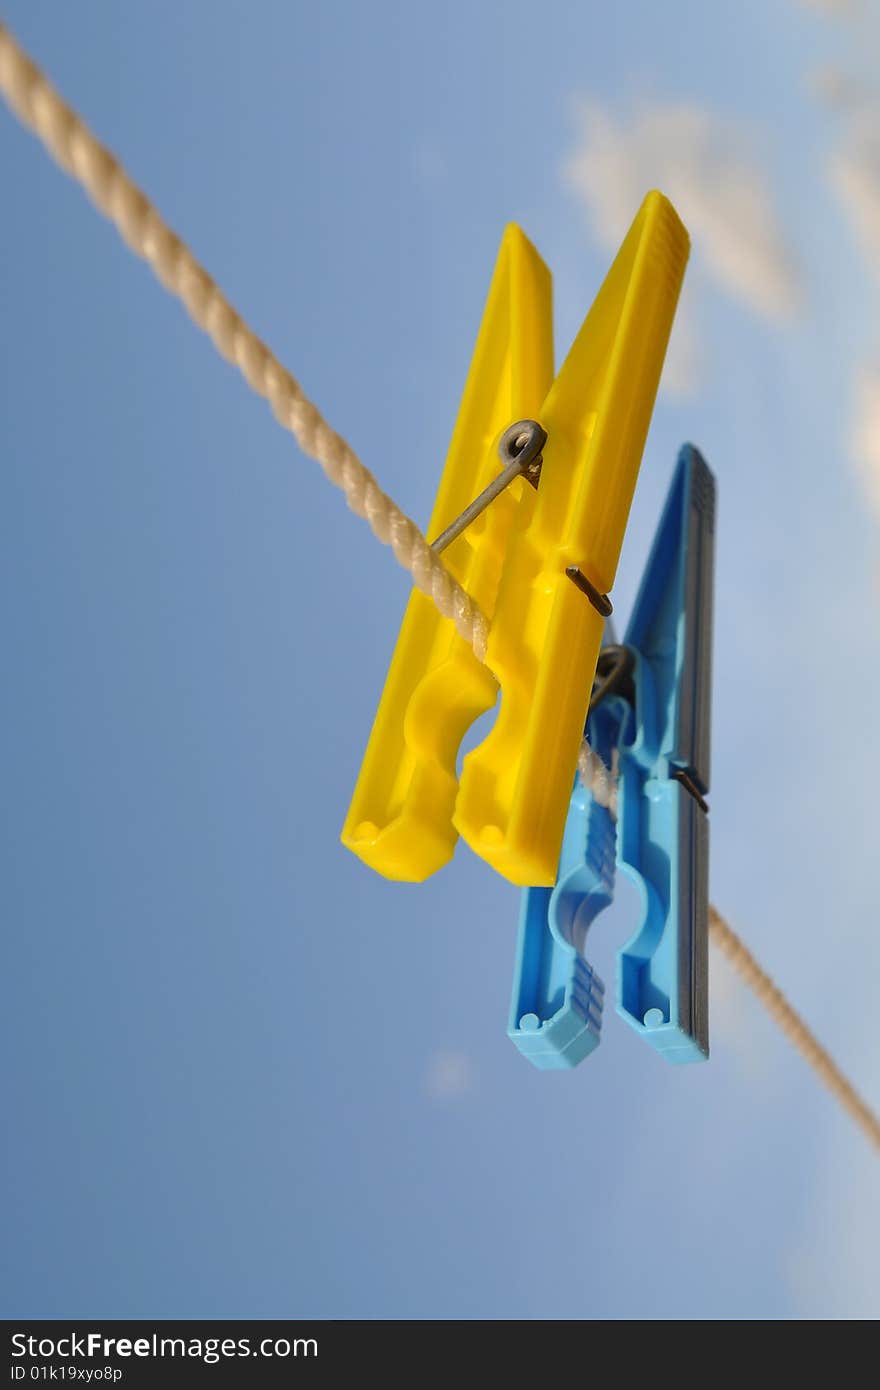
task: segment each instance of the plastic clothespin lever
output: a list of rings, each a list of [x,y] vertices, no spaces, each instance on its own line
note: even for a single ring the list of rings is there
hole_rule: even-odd
[[[621,742],[618,864],[640,887],[643,921],[618,955],[616,1009],[657,1051],[676,1064],[708,1058],[708,795],[710,778],[711,679],[714,571],[715,479],[697,449],[687,444],[682,450],[625,637],[634,654],[635,738]]]
[[[688,445],[681,452],[625,640],[629,669],[608,698],[597,692],[586,726],[592,752],[609,768],[616,748],[620,775],[617,803],[606,806],[578,778],[571,799],[555,889],[530,888],[523,894],[509,1033],[519,1050],[541,1069],[573,1066],[598,1045],[602,989],[584,956],[584,938],[591,923],[612,898],[615,845],[614,810],[618,810],[616,861],[638,885],[643,909],[639,928],[617,957],[617,1009],[640,1034],[672,1062],[703,1060],[708,1054],[707,942],[708,927],[708,827],[704,797],[709,785],[712,611],[714,556],[714,478],[697,451]]]
[[[491,620],[486,669],[418,592],[410,601],[342,836],[345,844],[386,877],[421,880],[450,859],[459,833],[480,856],[514,883],[553,886],[571,784],[613,579],[688,251],[688,236],[667,199],[651,192],[641,207],[558,376],[552,383],[550,274],[519,230],[507,229],[429,532],[440,534],[498,473],[497,442],[511,422],[532,417],[548,434],[537,491],[520,479],[444,550],[449,567]],[[455,767],[461,738],[477,716],[490,708],[501,685],[499,718],[483,742],[465,757],[459,782]]]
[[[423,592],[412,590],[343,831],[341,841],[386,878],[420,882],[451,859],[458,836],[452,821],[458,789],[456,758],[462,737],[476,717],[492,707],[499,689],[493,675]],[[518,227],[510,224],[504,233],[461,405],[427,534],[437,537],[498,474],[498,441],[511,422],[537,415],[553,377],[551,273]],[[443,553],[448,569],[488,616],[493,614],[505,554],[515,522],[524,525],[534,508],[536,491],[524,481],[512,483]]]
[[[572,792],[555,888],[529,887],[522,893],[515,974],[508,1033],[521,1052],[539,1069],[573,1068],[599,1044],[605,986],[586,960],[584,945],[588,929],[595,918],[613,898],[616,843],[616,816],[613,802],[597,800],[578,775]],[[613,695],[598,708],[593,718],[593,750],[610,770],[623,721],[632,713],[628,705]]]

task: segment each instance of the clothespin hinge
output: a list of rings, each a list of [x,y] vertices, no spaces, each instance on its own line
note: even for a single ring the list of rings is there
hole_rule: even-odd
[[[543,461],[542,452],[548,437],[546,432],[536,420],[524,419],[509,426],[499,441],[499,455],[505,467],[479,495],[430,545],[436,554],[442,552],[518,477],[523,476],[530,485],[537,489]]]

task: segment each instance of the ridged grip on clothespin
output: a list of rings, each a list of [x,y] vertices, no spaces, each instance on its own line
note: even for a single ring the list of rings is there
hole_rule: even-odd
[[[540,1069],[565,1069],[577,1065],[599,1044],[605,988],[586,958],[586,936],[594,920],[612,901],[614,886],[616,820],[609,806],[601,805],[578,776],[571,797],[555,888],[533,887],[523,891],[508,1034],[521,1053]],[[609,699],[596,719],[594,753],[610,767],[621,716],[617,703]]]

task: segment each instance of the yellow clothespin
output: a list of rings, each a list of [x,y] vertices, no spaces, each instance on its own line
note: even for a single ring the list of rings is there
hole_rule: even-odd
[[[341,839],[345,845],[388,878],[421,881],[450,859],[459,833],[475,852],[516,885],[553,885],[608,603],[689,248],[688,236],[669,201],[654,191],[647,196],[555,381],[552,377],[551,279],[544,262],[517,227],[505,232],[428,535],[431,539],[449,526],[499,473],[498,443],[513,422],[537,420],[547,436],[539,472],[520,476],[443,550],[448,568],[491,620],[485,667],[423,593],[412,592]],[[465,757],[459,781],[455,763],[464,732],[494,701],[501,685],[499,716],[484,742]]]

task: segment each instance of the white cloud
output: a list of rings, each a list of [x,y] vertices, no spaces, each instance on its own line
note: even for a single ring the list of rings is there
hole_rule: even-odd
[[[850,123],[842,144],[832,158],[830,169],[832,184],[840,198],[859,239],[870,270],[880,279],[880,107],[874,105]]]
[[[596,103],[581,103],[578,108],[579,134],[576,147],[564,166],[564,178],[585,207],[593,233],[607,248],[617,247],[647,189],[658,186],[675,204],[691,234],[695,263],[709,280],[767,320],[780,323],[794,315],[801,295],[795,255],[776,212],[769,182],[749,150],[749,142],[742,128],[694,105],[660,104],[639,111],[632,120],[618,120]]]
[[[880,363],[872,367],[862,369],[856,380],[856,396],[852,429],[851,448],[853,457],[862,479],[869,503],[880,518]]]
[[[686,277],[671,334],[663,369],[662,382],[664,389],[676,396],[687,396],[700,384],[705,356],[705,350],[694,305],[696,297],[692,290],[693,282]]]
[[[829,177],[859,244],[868,274],[880,285],[880,101],[875,93],[862,89],[858,102],[850,106],[838,146],[829,163]],[[880,357],[862,367],[855,375],[850,430],[850,453],[859,473],[868,503],[880,519],[880,362]]]
[[[427,1095],[434,1099],[454,1097],[464,1094],[473,1088],[475,1077],[475,1070],[471,1058],[460,1052],[440,1050],[429,1057],[424,1080],[424,1088]]]
[[[871,97],[870,89],[858,78],[833,64],[827,64],[813,71],[808,78],[808,89],[814,97],[831,110],[839,112],[858,107]]]

